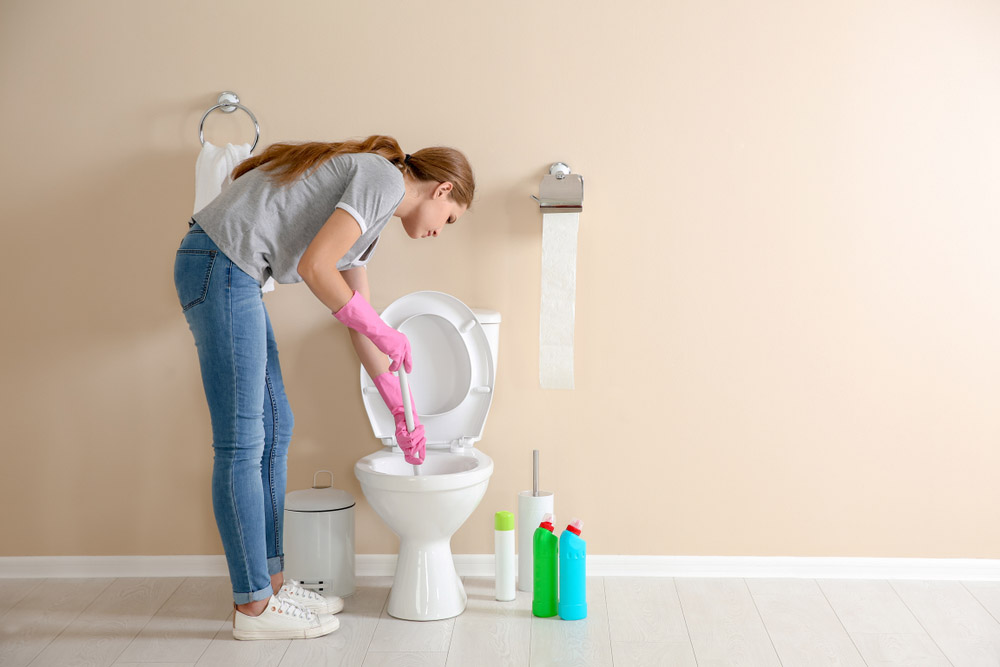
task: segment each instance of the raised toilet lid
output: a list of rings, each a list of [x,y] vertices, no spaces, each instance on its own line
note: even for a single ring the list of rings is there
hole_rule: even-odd
[[[492,400],[495,375],[489,344],[485,331],[473,311],[458,299],[448,294],[432,291],[410,293],[398,299],[381,313],[382,319],[390,326],[399,330],[408,337],[412,349],[413,369],[407,378],[419,418],[424,427],[429,449],[448,448],[463,441],[466,446],[480,439]],[[395,445],[395,421],[363,366],[360,375],[363,401],[376,437],[385,445]]]

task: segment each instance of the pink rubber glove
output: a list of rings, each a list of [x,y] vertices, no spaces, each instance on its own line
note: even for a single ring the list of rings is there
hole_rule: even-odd
[[[366,336],[381,351],[393,359],[389,370],[395,372],[402,363],[407,373],[411,372],[412,366],[411,350],[409,342],[405,335],[389,326],[380,318],[373,308],[358,291],[354,291],[352,298],[343,308],[333,314],[340,322]]]
[[[423,426],[419,421],[411,390],[410,397],[414,429],[411,433],[407,429],[401,391],[398,377],[387,371],[373,379],[385,403],[394,417],[396,425],[396,440],[403,452],[407,462],[412,464],[419,465],[423,463],[426,453],[426,440]]]

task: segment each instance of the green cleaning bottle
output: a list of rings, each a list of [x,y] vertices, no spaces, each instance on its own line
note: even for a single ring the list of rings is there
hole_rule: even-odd
[[[558,610],[557,588],[558,584],[558,540],[554,533],[554,515],[546,513],[533,536],[533,595],[532,612],[535,616],[544,618],[555,616]]]

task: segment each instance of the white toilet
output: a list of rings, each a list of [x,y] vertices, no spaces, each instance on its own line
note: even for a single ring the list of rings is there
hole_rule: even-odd
[[[427,440],[427,456],[417,475],[396,444],[394,420],[364,368],[360,372],[363,400],[376,437],[382,441],[382,449],[357,461],[354,469],[367,501],[400,539],[399,556],[387,607],[388,613],[395,618],[424,621],[452,618],[464,612],[467,596],[454,567],[450,538],[479,505],[493,472],[493,461],[473,446],[481,437],[493,396],[499,335],[500,313],[470,308],[456,298],[440,292],[425,291],[409,294],[393,302],[381,315],[384,322],[408,336],[413,354],[413,368],[407,379]]]

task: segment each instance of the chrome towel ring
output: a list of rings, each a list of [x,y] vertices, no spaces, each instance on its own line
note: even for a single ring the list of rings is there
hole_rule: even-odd
[[[254,122],[256,133],[256,138],[250,150],[251,154],[260,138],[260,129],[257,120],[251,111],[247,108],[239,103],[239,97],[234,93],[229,91],[225,91],[218,97],[218,103],[206,111],[201,120],[199,128],[199,136],[202,146],[205,142],[203,132],[204,123],[208,115],[215,109],[220,109],[225,113],[231,113],[238,108],[246,112]]]

